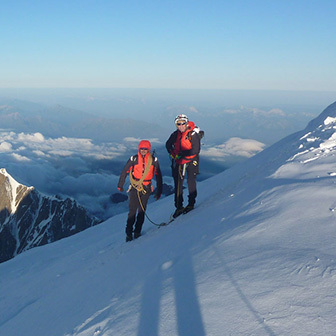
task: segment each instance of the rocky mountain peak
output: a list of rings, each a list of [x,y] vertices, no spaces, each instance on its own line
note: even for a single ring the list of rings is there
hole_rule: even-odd
[[[15,213],[18,205],[30,191],[34,189],[33,187],[27,187],[19,183],[7,172],[5,168],[1,168],[0,171],[0,211],[7,209],[10,214]]]
[[[3,168],[0,171],[0,262],[6,261],[20,253],[34,247],[44,245],[74,234],[99,223],[98,219],[88,213],[82,206],[78,205],[76,201],[69,198],[63,199],[42,195],[33,187],[28,187],[19,183]]]

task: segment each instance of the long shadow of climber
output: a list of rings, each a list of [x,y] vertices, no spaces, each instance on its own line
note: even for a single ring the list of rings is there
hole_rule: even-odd
[[[205,332],[196,288],[195,279],[191,256],[188,252],[183,258],[173,262],[169,262],[163,267],[148,277],[148,281],[144,284],[141,306],[140,319],[137,336],[154,336],[159,334],[160,318],[167,320],[176,320],[176,331],[179,336],[193,335],[194,336],[206,336]],[[160,316],[160,306],[162,286],[163,282],[170,283],[174,286],[174,299],[176,306],[175,312],[165,311],[165,316]]]

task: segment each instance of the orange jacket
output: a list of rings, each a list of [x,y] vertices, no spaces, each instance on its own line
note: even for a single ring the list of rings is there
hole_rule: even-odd
[[[142,140],[139,144],[138,154],[131,157],[126,164],[119,178],[118,187],[122,188],[125,182],[126,177],[129,173],[131,171],[134,179],[140,180],[146,168],[146,167],[150,153],[151,146],[149,140]],[[150,185],[151,181],[154,176],[156,177],[158,193],[161,194],[162,190],[162,176],[158,160],[155,156],[153,159],[152,164],[148,173],[143,182],[143,185]],[[147,148],[148,150],[147,154],[143,157],[140,153],[140,148]]]

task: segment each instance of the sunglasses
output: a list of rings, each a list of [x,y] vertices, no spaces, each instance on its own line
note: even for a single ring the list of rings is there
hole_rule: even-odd
[[[142,147],[142,148],[139,149],[142,150],[147,150],[148,151],[150,149],[146,148]]]
[[[177,122],[176,125],[179,126],[184,125],[187,123],[185,122]]]

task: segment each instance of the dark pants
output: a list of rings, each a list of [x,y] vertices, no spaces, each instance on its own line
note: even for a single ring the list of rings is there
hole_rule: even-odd
[[[126,235],[131,237],[133,232],[136,234],[140,234],[144,221],[145,214],[144,210],[146,210],[147,203],[151,192],[151,188],[150,185],[145,187],[146,193],[139,192],[134,188],[132,187],[129,193],[129,211],[127,220],[126,231]],[[142,207],[139,201],[139,195],[142,205]],[[133,231],[134,222],[136,224]]]
[[[188,205],[194,205],[196,201],[197,192],[196,183],[196,177],[198,173],[199,169],[198,165],[198,161],[194,161],[196,165],[192,162],[186,165],[185,174],[187,174],[187,181],[189,194],[188,197]],[[172,175],[174,179],[175,191],[175,208],[179,208],[183,207],[183,184],[185,175],[183,175],[183,165],[176,164],[172,166]]]

